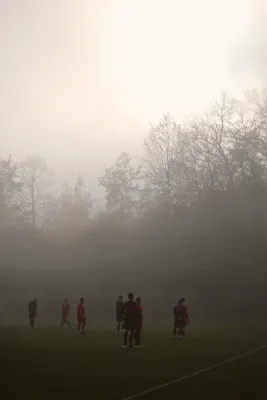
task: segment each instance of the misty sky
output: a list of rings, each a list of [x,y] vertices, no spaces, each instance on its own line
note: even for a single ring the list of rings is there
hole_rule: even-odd
[[[96,180],[123,150],[129,152],[136,158],[141,152],[142,138],[149,128],[149,122],[156,123],[164,112],[171,112],[177,119],[202,111],[223,88],[238,94],[245,88],[266,86],[267,56],[267,0],[151,0],[0,0],[0,84],[1,94],[0,143],[1,155],[12,154],[15,159],[20,159],[31,153],[40,153],[45,157],[59,181],[73,180],[81,171],[92,191],[96,192]]]

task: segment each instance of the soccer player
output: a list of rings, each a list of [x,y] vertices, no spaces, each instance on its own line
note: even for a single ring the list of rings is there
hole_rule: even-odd
[[[185,339],[185,327],[188,322],[189,324],[189,319],[187,306],[185,304],[185,300],[183,297],[178,300],[178,304],[175,306],[173,310],[175,322],[174,320],[174,326],[173,339],[176,339],[178,334],[178,339]]]
[[[121,295],[119,295],[118,299],[116,302],[116,312],[117,330],[117,334],[119,335],[122,331],[122,330],[124,319],[123,308],[124,310],[123,300],[123,296]]]
[[[84,298],[80,298],[80,302],[78,305],[77,309],[77,313],[78,331],[82,334],[84,334],[84,329],[86,324],[85,311],[84,302]]]
[[[137,298],[136,299],[136,303],[138,312],[137,313],[136,323],[135,340],[135,347],[140,347],[141,345],[141,333],[143,322],[143,311],[141,305],[141,298],[139,297]]]
[[[36,298],[34,299],[28,303],[28,311],[30,324],[31,328],[34,328],[35,318],[37,317],[38,313],[37,301]]]
[[[128,338],[129,340],[129,347],[133,347],[133,338],[136,327],[137,317],[138,311],[137,306],[133,299],[134,295],[131,293],[129,293],[128,298],[128,300],[124,305],[123,311],[125,320],[124,321],[124,345],[121,347],[125,347],[124,348],[128,346]]]
[[[68,316],[70,308],[70,306],[67,298],[65,298],[64,302],[62,304],[62,319],[60,327],[63,328],[64,324],[66,323],[70,329],[70,322],[68,320]]]

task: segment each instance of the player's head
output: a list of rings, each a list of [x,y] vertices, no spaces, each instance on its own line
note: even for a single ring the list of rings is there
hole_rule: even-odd
[[[66,304],[68,302],[68,298],[65,298],[64,302],[65,301]]]
[[[84,303],[84,298],[82,296],[80,299],[80,303]]]
[[[136,298],[136,303],[139,304],[141,304],[141,298],[139,297]]]
[[[134,296],[133,293],[129,293],[128,295],[128,299],[131,300],[133,300]]]
[[[119,300],[123,300],[123,295],[121,294],[118,296]]]
[[[185,301],[185,298],[183,297],[182,298],[181,296],[180,301],[182,305]]]

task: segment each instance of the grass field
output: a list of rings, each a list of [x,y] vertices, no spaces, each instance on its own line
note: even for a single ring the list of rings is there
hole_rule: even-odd
[[[88,331],[85,336],[81,336],[74,330],[51,328],[4,328],[0,328],[0,348],[1,390],[5,399],[92,399],[96,400],[109,399],[119,400],[149,388],[196,371],[267,344],[267,327],[249,327],[244,324],[219,323],[193,324],[189,328],[187,340],[182,342],[172,341],[170,336],[171,326],[160,326],[155,329],[147,328],[142,337],[145,348],[139,349],[121,349],[122,339],[111,330],[96,330]],[[267,349],[215,369],[140,397],[141,400],[176,399],[204,399],[208,400],[221,399],[267,399]]]

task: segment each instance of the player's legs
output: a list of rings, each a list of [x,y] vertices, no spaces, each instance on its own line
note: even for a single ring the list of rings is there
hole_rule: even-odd
[[[129,346],[132,347],[133,345],[133,340],[135,332],[135,328],[134,330],[133,326],[130,330],[129,339]]]
[[[177,332],[179,324],[178,320],[175,318],[173,330],[173,338],[174,340],[177,336]]]
[[[67,319],[63,318],[61,323],[60,328],[63,328],[64,324],[67,324],[70,329],[70,323]]]
[[[81,329],[81,325],[82,321],[79,319],[78,318],[77,327],[79,333]]]
[[[141,329],[139,328],[138,327],[135,331],[134,338],[135,336],[135,345],[136,347],[141,345]]]
[[[177,334],[177,330],[178,322],[177,318],[174,318],[173,333],[173,338],[176,338]]]
[[[117,334],[119,334],[121,329],[121,323],[120,319],[117,319]]]
[[[126,326],[124,328],[124,346],[127,347],[128,343],[129,328],[130,327]]]
[[[118,316],[117,319],[117,334],[119,334],[123,333],[124,327],[124,320],[123,316]]]
[[[84,317],[81,322],[81,333],[83,334],[85,330],[86,323],[86,319]]]
[[[181,321],[180,325],[179,323],[179,328],[178,337],[182,339],[185,338],[185,322],[183,321]]]
[[[124,326],[124,322],[122,318],[120,321],[120,333],[122,331]]]
[[[29,320],[31,329],[32,328],[34,328],[34,316],[31,314],[29,314]]]

